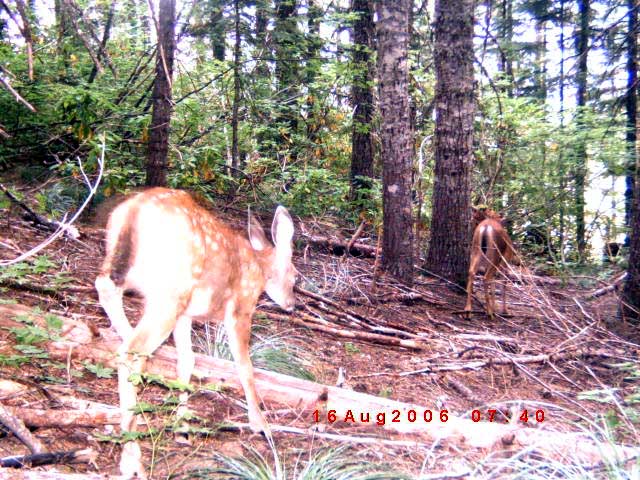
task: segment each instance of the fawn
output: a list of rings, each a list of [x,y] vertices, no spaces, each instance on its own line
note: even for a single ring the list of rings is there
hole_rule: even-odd
[[[473,220],[474,229],[471,250],[471,257],[467,283],[467,299],[464,311],[466,316],[470,316],[472,309],[473,281],[476,273],[484,271],[485,308],[489,317],[493,318],[495,310],[495,290],[494,279],[496,272],[510,262],[516,265],[520,263],[510,238],[502,223],[501,217],[491,210],[482,210],[474,209]],[[504,284],[502,299],[502,312],[507,314],[506,301],[506,283]]]
[[[137,427],[133,410],[136,403],[136,389],[129,380],[131,374],[141,372],[148,357],[173,333],[177,354],[177,373],[180,381],[188,384],[194,365],[191,337],[192,318],[197,317],[223,321],[229,338],[229,344],[247,400],[249,422],[252,430],[269,433],[268,426],[260,409],[249,352],[251,321],[259,296],[264,290],[283,310],[290,311],[296,306],[293,290],[297,272],[291,261],[292,253],[293,222],[285,207],[279,206],[276,210],[271,229],[274,246],[268,241],[260,224],[249,214],[248,239],[228,227],[215,216],[196,203],[186,192],[161,188],[152,188],[129,198],[116,207],[109,217],[106,234],[106,256],[95,284],[101,304],[122,341],[118,354],[118,387],[122,414],[121,431],[133,431]],[[141,463],[141,452],[137,443],[129,442],[124,445],[120,466],[122,476],[147,478]],[[132,327],[125,315],[122,300],[123,292],[129,289],[142,293],[145,300],[144,312],[137,326]],[[180,399],[181,408],[185,408],[188,393],[181,393]]]

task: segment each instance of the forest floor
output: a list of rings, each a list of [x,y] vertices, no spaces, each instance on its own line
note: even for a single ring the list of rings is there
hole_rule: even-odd
[[[313,329],[285,321],[263,295],[253,322],[261,337],[277,335],[303,355],[317,382],[334,386],[342,368],[345,388],[424,406],[433,410],[446,409],[453,415],[469,417],[475,408],[484,414],[491,408],[544,413],[544,427],[551,431],[577,431],[603,415],[618,419],[615,441],[630,445],[639,444],[634,428],[614,406],[639,388],[638,378],[613,365],[638,360],[639,346],[626,339],[640,337],[630,326],[613,334],[613,327],[618,325],[616,291],[591,299],[588,294],[607,283],[596,279],[564,279],[533,275],[510,281],[507,298],[510,314],[491,319],[482,313],[479,301],[470,321],[461,315],[465,300],[464,291],[425,274],[418,275],[414,287],[407,288],[382,275],[373,290],[374,258],[344,257],[299,238],[293,261],[301,274],[299,286],[336,303],[328,304],[299,292],[297,309],[290,317],[304,318]],[[93,284],[104,253],[102,228],[88,221],[78,225],[83,237],[78,241],[59,239],[40,253],[42,257],[21,270],[0,270],[0,294],[3,302],[14,302],[108,329],[110,323],[99,304]],[[308,430],[305,435],[274,431],[275,448],[291,473],[318,451],[347,445],[346,455],[355,460],[388,465],[415,478],[423,474],[466,472],[476,477],[488,474],[504,456],[451,443],[408,446],[379,443],[370,445],[329,439]],[[27,351],[18,351],[15,333],[3,328],[0,332],[0,379],[22,383],[28,389],[0,400],[6,405],[45,409],[55,416],[55,396],[70,396],[118,406],[117,374],[105,371],[102,379],[84,363],[71,359],[63,366],[46,358],[13,365],[8,359]],[[218,465],[214,452],[232,456],[260,454],[271,461],[274,455],[264,438],[244,430],[226,429],[212,434],[192,436],[190,446],[176,442],[172,434],[158,434],[141,441],[145,464],[153,466],[152,478],[187,478],[194,469]],[[117,433],[118,427],[60,427],[35,429],[34,433],[50,451],[91,448],[98,452],[94,463],[54,467],[61,472],[97,472],[117,475],[120,445],[104,439]],[[0,210],[0,260],[9,260],[46,239],[48,235],[20,218],[20,213],[13,208]],[[220,422],[247,422],[241,396],[199,391],[190,397],[189,406],[207,427]],[[413,349],[357,338],[362,329],[345,320],[354,313],[377,331],[396,329],[392,337],[422,338],[422,348]],[[324,422],[323,433],[402,440],[413,438],[371,426]],[[286,425],[308,429],[316,424],[312,412],[299,413],[267,404],[265,413],[271,425]],[[335,225],[304,219],[305,230],[348,241],[350,234]],[[162,406],[169,395],[168,388],[152,384],[144,386],[139,401]],[[0,438],[0,457],[28,453],[27,449],[11,434]],[[148,422],[162,432],[170,422],[166,409],[146,414]],[[246,215],[239,210],[218,210],[228,222],[242,230]],[[132,322],[139,317],[141,301],[127,296],[125,309]],[[208,334],[204,325],[194,326],[194,345],[202,351]],[[321,318],[331,327],[353,338],[325,331],[308,319]],[[506,469],[492,478],[514,476]],[[535,448],[525,455],[535,456]]]

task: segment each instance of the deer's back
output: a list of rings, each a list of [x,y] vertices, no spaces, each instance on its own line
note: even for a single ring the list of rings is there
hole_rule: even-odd
[[[176,294],[192,296],[204,307],[195,309],[200,314],[206,314],[204,306],[212,298],[222,299],[229,296],[242,282],[246,263],[255,264],[255,255],[248,241],[194,201],[186,192],[161,188],[153,188],[129,198],[115,209],[110,217],[107,235],[112,237],[112,241],[107,244],[115,250],[111,256],[114,260],[111,266],[112,272],[118,270],[124,287],[138,291],[146,297],[157,295]],[[208,308],[215,309],[221,307],[212,304]],[[107,262],[111,258],[108,251]]]

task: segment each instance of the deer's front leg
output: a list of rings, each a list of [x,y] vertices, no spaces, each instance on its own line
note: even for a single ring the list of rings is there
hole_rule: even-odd
[[[255,386],[254,373],[249,354],[249,347],[251,320],[251,316],[236,308],[235,301],[229,300],[225,307],[225,315],[224,322],[229,341],[229,346],[235,362],[241,384],[245,393],[248,409],[248,416],[251,429],[255,432],[260,432],[269,433],[269,427],[260,409]]]

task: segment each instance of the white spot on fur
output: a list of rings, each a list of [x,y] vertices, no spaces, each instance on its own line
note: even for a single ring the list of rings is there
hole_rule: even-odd
[[[387,187],[388,192],[393,194],[397,193],[399,189],[398,185],[394,184]]]

